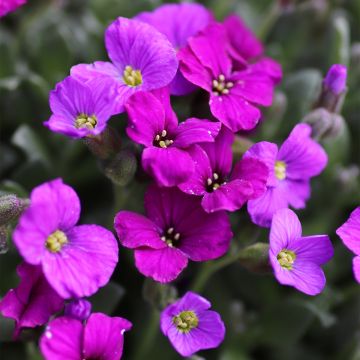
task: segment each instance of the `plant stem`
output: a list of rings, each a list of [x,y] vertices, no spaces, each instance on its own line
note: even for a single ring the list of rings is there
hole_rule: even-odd
[[[258,31],[257,32],[257,36],[263,41],[265,41],[270,31],[278,19],[280,15],[280,10],[281,10],[277,0],[275,0],[272,5],[271,7],[262,20],[261,25]]]

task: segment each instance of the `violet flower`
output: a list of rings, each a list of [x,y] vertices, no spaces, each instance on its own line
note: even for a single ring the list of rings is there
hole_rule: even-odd
[[[54,319],[48,325],[40,340],[40,349],[42,354],[46,360],[78,360],[89,359],[118,360],[122,357],[124,338],[124,332],[130,330],[133,325],[127,320],[120,317],[110,317],[101,313],[92,313],[84,325],[80,320],[65,316]]]
[[[327,262],[333,257],[334,251],[330,240],[327,235],[318,235],[303,237],[301,224],[295,213],[289,209],[280,209],[274,214],[270,234],[270,247],[269,251],[270,261],[273,268],[276,279],[283,285],[289,285],[308,295],[318,295],[323,289],[326,282],[325,276],[321,266]]]
[[[268,171],[267,167],[264,163],[257,159],[249,157],[243,159],[237,163],[232,171],[232,144],[234,140],[234,136],[231,131],[223,127],[213,143],[205,144],[193,148],[190,153],[195,163],[195,170],[191,178],[184,183],[179,185],[179,188],[187,194],[201,196],[202,198],[201,204],[204,209],[208,213],[221,210],[235,211],[239,209],[250,199],[254,199],[260,196],[265,192],[268,175]]]
[[[348,220],[340,227],[336,230],[336,234],[340,237],[344,245],[356,255],[353,260],[353,270],[356,281],[360,283],[360,207],[357,207],[351,214]]]
[[[9,13],[14,11],[19,7],[23,5],[28,1],[26,0],[1,0],[0,3],[0,17],[2,17],[8,14]]]
[[[49,284],[43,274],[40,266],[34,266],[26,263],[22,263],[17,268],[17,272],[20,278],[20,283],[17,288],[11,290],[0,300],[0,313],[5,317],[14,319],[16,324],[15,328],[14,337],[18,336],[22,328],[32,328],[44,325],[52,315],[61,310],[64,304],[63,300]]]
[[[307,124],[302,123],[295,126],[289,136],[278,150],[277,144],[266,142],[260,142],[254,145],[245,153],[244,157],[258,158],[268,165],[269,173],[269,177],[267,183],[267,191],[257,199],[248,201],[248,211],[253,222],[259,226],[270,227],[272,217],[276,210],[290,206],[296,209],[300,209],[305,207],[306,202],[310,196],[310,178],[320,174],[327,164],[327,156],[323,148],[315,141],[311,137],[311,127]]]
[[[180,63],[180,69],[182,73],[187,80],[209,92],[210,96],[209,106],[212,114],[226,126],[234,132],[241,130],[250,130],[254,128],[261,117],[261,113],[257,105],[268,106],[272,103],[274,85],[272,81],[265,72],[258,68],[250,67],[240,71],[234,71],[231,59],[228,53],[228,40],[225,27],[217,23],[212,23],[196,36],[189,39],[187,47],[180,50],[178,56]]]
[[[94,78],[105,77],[111,79],[115,87],[116,94],[114,98],[115,108],[116,113],[124,110],[123,106],[131,95],[138,91],[148,91],[164,87],[172,81],[177,71],[178,63],[175,50],[171,44],[164,35],[151,26],[140,21],[120,17],[107,28],[105,35],[105,43],[108,55],[112,62],[108,62],[98,61],[92,64],[80,64],[71,68],[71,75],[78,77],[83,81],[88,81]]]
[[[192,3],[181,3],[179,4],[165,4],[160,6],[152,12],[143,12],[137,15],[135,19],[145,22],[153,26],[167,37],[175,49],[177,51],[187,45],[187,40],[192,36],[196,35],[199,31],[203,29],[212,21],[213,17],[210,11],[200,4]],[[182,75],[179,70],[170,85],[170,92],[174,95],[185,95],[196,89],[196,87],[185,79]]]
[[[249,66],[264,73],[276,84],[280,82],[282,78],[282,72],[281,65],[273,59],[264,56],[264,49],[263,45],[246,25],[241,18],[234,14],[229,16],[224,20],[223,24],[227,32],[229,43],[228,51],[233,61],[234,69],[243,69]]]
[[[347,73],[347,67],[341,64],[335,64],[333,65],[332,65],[327,73],[325,78],[323,82],[324,86],[327,90],[331,92],[335,95],[338,95],[345,91],[346,87]]]
[[[133,212],[121,211],[115,217],[115,228],[121,244],[128,248],[134,249],[136,267],[142,274],[155,280],[164,283],[174,280],[187,265],[189,259],[193,261],[205,261],[215,259],[225,254],[228,250],[232,234],[229,219],[226,213],[221,211],[209,215],[201,208],[200,199],[185,194],[176,188],[160,188],[153,185],[149,188],[145,196],[145,203],[146,217]]]
[[[126,105],[126,109],[129,116],[129,124],[126,130],[129,137],[134,141],[145,146],[142,155],[142,165],[145,171],[151,175],[160,186],[175,186],[187,180],[192,174],[194,170],[194,162],[189,154],[189,150],[193,144],[205,142],[213,142],[221,127],[221,123],[191,118],[179,124],[176,116],[170,105],[169,93],[167,87],[152,93],[138,92],[131,97]]]
[[[69,76],[57,84],[55,90],[50,91],[49,103],[53,114],[48,121],[43,124],[51,130],[75,138],[81,138],[87,136],[92,136],[100,134],[105,128],[110,117],[115,114],[114,110],[113,101],[114,92],[112,82],[105,78],[95,79],[86,83],[76,78]]]
[[[107,284],[118,261],[118,246],[114,235],[103,227],[95,225],[83,225],[75,226],[80,216],[80,201],[74,190],[69,186],[64,184],[60,178],[46,183],[33,189],[31,193],[31,203],[28,209],[24,211],[13,234],[14,242],[25,261],[33,265],[40,265],[47,280],[62,298],[78,298],[92,295],[101,287]]]
[[[161,329],[164,335],[168,337],[172,345],[179,354],[185,357],[189,357],[200,350],[216,348],[221,344],[224,339],[225,333],[225,326],[220,316],[217,312],[210,310],[211,305],[209,301],[197,294],[189,291],[180,299],[166,308],[161,314]]]
[[[90,302],[84,299],[75,299],[66,304],[64,310],[64,315],[70,317],[83,321],[87,319],[90,316],[92,307]]]

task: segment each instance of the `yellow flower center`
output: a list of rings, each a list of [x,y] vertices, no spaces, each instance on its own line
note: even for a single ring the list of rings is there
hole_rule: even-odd
[[[47,249],[51,252],[55,253],[59,252],[62,248],[68,241],[67,237],[65,233],[59,230],[57,230],[50,235],[49,235],[46,241],[45,245]]]
[[[123,79],[126,84],[131,87],[135,87],[142,84],[142,75],[140,70],[134,70],[130,65],[126,66],[124,71],[123,74]]]
[[[224,95],[225,95],[229,94],[230,90],[234,85],[234,83],[230,81],[226,81],[225,77],[222,73],[218,78],[213,80],[212,85],[212,91],[215,96]]]
[[[182,311],[182,312],[173,318],[173,322],[176,326],[179,331],[183,333],[187,333],[192,329],[197,327],[199,322],[199,320],[194,311]]]
[[[286,163],[282,161],[276,161],[274,171],[275,169],[275,175],[278,180],[284,180],[286,177]]]
[[[277,259],[281,267],[285,268],[286,269],[291,270],[293,267],[294,262],[296,258],[296,254],[293,251],[284,249],[285,250],[280,251],[277,256]]]
[[[93,129],[96,127],[97,123],[97,119],[95,115],[88,116],[88,115],[81,113],[83,114],[78,115],[75,121],[75,126],[77,129],[84,128]]]

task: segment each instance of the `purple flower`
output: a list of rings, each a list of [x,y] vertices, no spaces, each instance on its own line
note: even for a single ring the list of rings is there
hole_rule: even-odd
[[[282,72],[281,65],[272,59],[264,56],[264,48],[262,44],[245,24],[241,18],[236,15],[230,15],[224,20],[223,24],[226,30],[229,41],[229,46],[228,50],[233,61],[234,69],[243,69],[249,66],[266,74],[270,77],[275,84],[279,83],[282,78]]]
[[[213,19],[211,12],[202,5],[193,3],[182,3],[180,4],[166,4],[159,7],[152,12],[143,12],[137,15],[136,19],[147,23],[153,26],[167,37],[175,49],[177,51],[187,45],[187,40],[192,36],[196,35],[199,31],[205,28]],[[174,79],[170,85],[171,94],[176,95],[184,95],[189,93],[195,89],[196,87],[185,79],[182,75],[180,71],[178,71]]]
[[[61,310],[64,303],[63,299],[53,290],[42,273],[41,267],[30,265],[26,263],[22,263],[17,268],[17,272],[20,278],[20,283],[18,287],[9,291],[0,301],[0,311],[3,316],[14,319],[16,323],[15,332],[15,337],[17,337],[23,327],[31,328],[45,324],[53,314]]]
[[[209,301],[197,294],[189,291],[180,299],[166,308],[161,315],[161,329],[164,335],[168,337],[172,345],[178,353],[185,357],[189,357],[200,350],[216,348],[221,344],[224,339],[225,333],[225,326],[220,316],[217,312],[209,310],[211,306]]]
[[[14,11],[19,7],[23,5],[28,1],[26,0],[1,0],[0,3],[0,17],[2,17],[8,14],[9,13]]]
[[[113,62],[106,62],[98,61],[92,64],[79,64],[71,69],[71,74],[79,78],[83,81],[88,81],[94,78],[105,77],[111,79],[115,87],[116,94],[114,100],[116,113],[124,110],[123,106],[131,95],[138,91],[148,91],[164,87],[172,81],[177,71],[178,63],[175,50],[167,38],[153,27],[140,21],[120,17],[107,28],[105,35],[105,42],[109,58]]]
[[[276,279],[283,285],[289,285],[308,295],[318,295],[323,289],[327,280],[321,267],[333,257],[334,251],[330,240],[327,235],[318,235],[303,237],[301,224],[295,213],[289,209],[280,209],[274,214],[270,234],[270,246],[269,255]]]
[[[343,65],[339,64],[335,64],[330,67],[330,68],[323,82],[326,89],[330,90],[333,94],[338,95],[343,92],[344,92],[346,88],[347,72],[347,67]]]
[[[336,233],[342,240],[345,246],[350,250],[356,255],[353,260],[353,270],[356,281],[360,283],[360,207],[357,207],[351,214],[349,218],[342,226],[337,229]]]
[[[254,199],[260,196],[265,192],[268,175],[268,171],[267,167],[264,163],[257,159],[249,157],[243,159],[236,164],[232,172],[232,145],[234,138],[233,132],[223,127],[220,133],[216,138],[214,143],[205,144],[193,148],[190,153],[195,163],[195,170],[191,178],[186,182],[179,185],[179,188],[187,194],[201,196],[202,198],[201,204],[205,211],[209,213],[220,210],[236,211],[240,208],[250,199]]]
[[[249,67],[240,71],[234,71],[231,59],[228,53],[228,41],[225,27],[220,24],[213,23],[196,36],[189,39],[187,47],[180,50],[178,54],[180,61],[180,69],[185,78],[189,81],[209,92],[210,96],[209,106],[213,115],[234,132],[241,130],[250,130],[254,128],[258,122],[261,115],[260,111],[256,106],[260,105],[265,106],[271,105],[273,94],[273,83],[266,73],[254,67]]]
[[[110,317],[101,313],[92,313],[84,325],[80,320],[65,316],[54,319],[50,322],[40,340],[40,346],[41,352],[46,360],[76,360],[91,359],[114,360],[118,360],[122,357],[124,338],[124,332],[131,329],[132,325],[128,320],[120,317]]]
[[[104,228],[96,225],[85,225],[75,226],[80,216],[80,202],[78,196],[72,188],[64,184],[60,178],[35,187],[31,193],[31,203],[28,209],[23,213],[13,234],[14,242],[25,261],[33,265],[40,265],[47,280],[62,298],[77,298],[91,295],[108,282],[118,261],[118,247],[117,242],[113,234]]]
[[[213,142],[220,129],[221,123],[191,118],[179,124],[176,116],[171,107],[168,89],[164,88],[153,93],[140,92],[135,94],[131,97],[126,105],[126,109],[129,116],[129,124],[126,130],[129,137],[134,141],[145,146],[142,156],[142,165],[145,171],[155,178],[156,182],[162,186],[175,186],[187,180],[192,174],[194,170],[194,163],[189,153],[189,150],[193,144],[204,142]]]
[[[189,259],[193,261],[203,261],[215,259],[225,254],[228,249],[232,234],[229,219],[225,212],[217,212],[209,215],[201,208],[200,199],[185,194],[176,188],[161,188],[151,185],[145,196],[145,208],[147,217],[128,211],[120,211],[115,218],[115,229],[122,245],[135,250],[135,265],[142,274],[162,283],[170,282],[176,278],[187,265]]]
[[[95,79],[86,83],[76,78],[69,76],[55,86],[57,87],[50,92],[49,103],[53,114],[48,121],[43,124],[51,130],[75,138],[97,135],[101,133],[105,128],[108,120],[114,114],[112,97],[114,96],[113,83],[105,78]]]
[[[65,305],[64,314],[66,316],[74,318],[79,320],[82,321],[86,320],[90,315],[91,313],[91,307],[92,307],[90,302],[84,299],[77,299],[71,301]]]
[[[300,209],[305,207],[306,200],[310,197],[310,178],[320,174],[327,164],[327,155],[321,146],[311,138],[311,127],[307,124],[302,123],[295,126],[289,136],[278,150],[277,144],[266,142],[260,142],[254,145],[245,153],[244,157],[255,157],[264,162],[268,166],[269,172],[269,177],[267,183],[267,191],[257,199],[248,201],[248,211],[253,222],[259,226],[268,227],[270,226],[273,214],[279,209],[291,206],[296,209]]]

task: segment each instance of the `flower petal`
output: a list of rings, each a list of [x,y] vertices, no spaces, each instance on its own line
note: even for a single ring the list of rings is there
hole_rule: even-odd
[[[120,211],[115,218],[114,224],[120,243],[124,246],[132,249],[143,246],[149,247],[155,249],[160,249],[167,246],[164,242],[160,240],[161,230],[159,227],[150,220],[143,216],[129,211]]]
[[[360,283],[360,256],[357,256],[353,258],[353,268],[354,276],[357,282]]]
[[[187,266],[188,260],[186,256],[179,250],[175,248],[166,247],[166,248],[158,250],[145,248],[141,249],[136,249],[134,253],[135,255],[135,263],[138,270],[144,275],[162,283],[170,282],[176,279],[183,269]]]
[[[257,71],[262,72],[262,73],[267,75],[272,80],[275,85],[279,83],[281,80],[283,75],[281,65],[276,61],[268,57],[263,57],[254,63],[250,65],[253,71]]]
[[[360,207],[357,207],[351,214],[347,221],[340,227],[336,230],[336,234],[340,237],[345,246],[357,255],[360,255]]]

